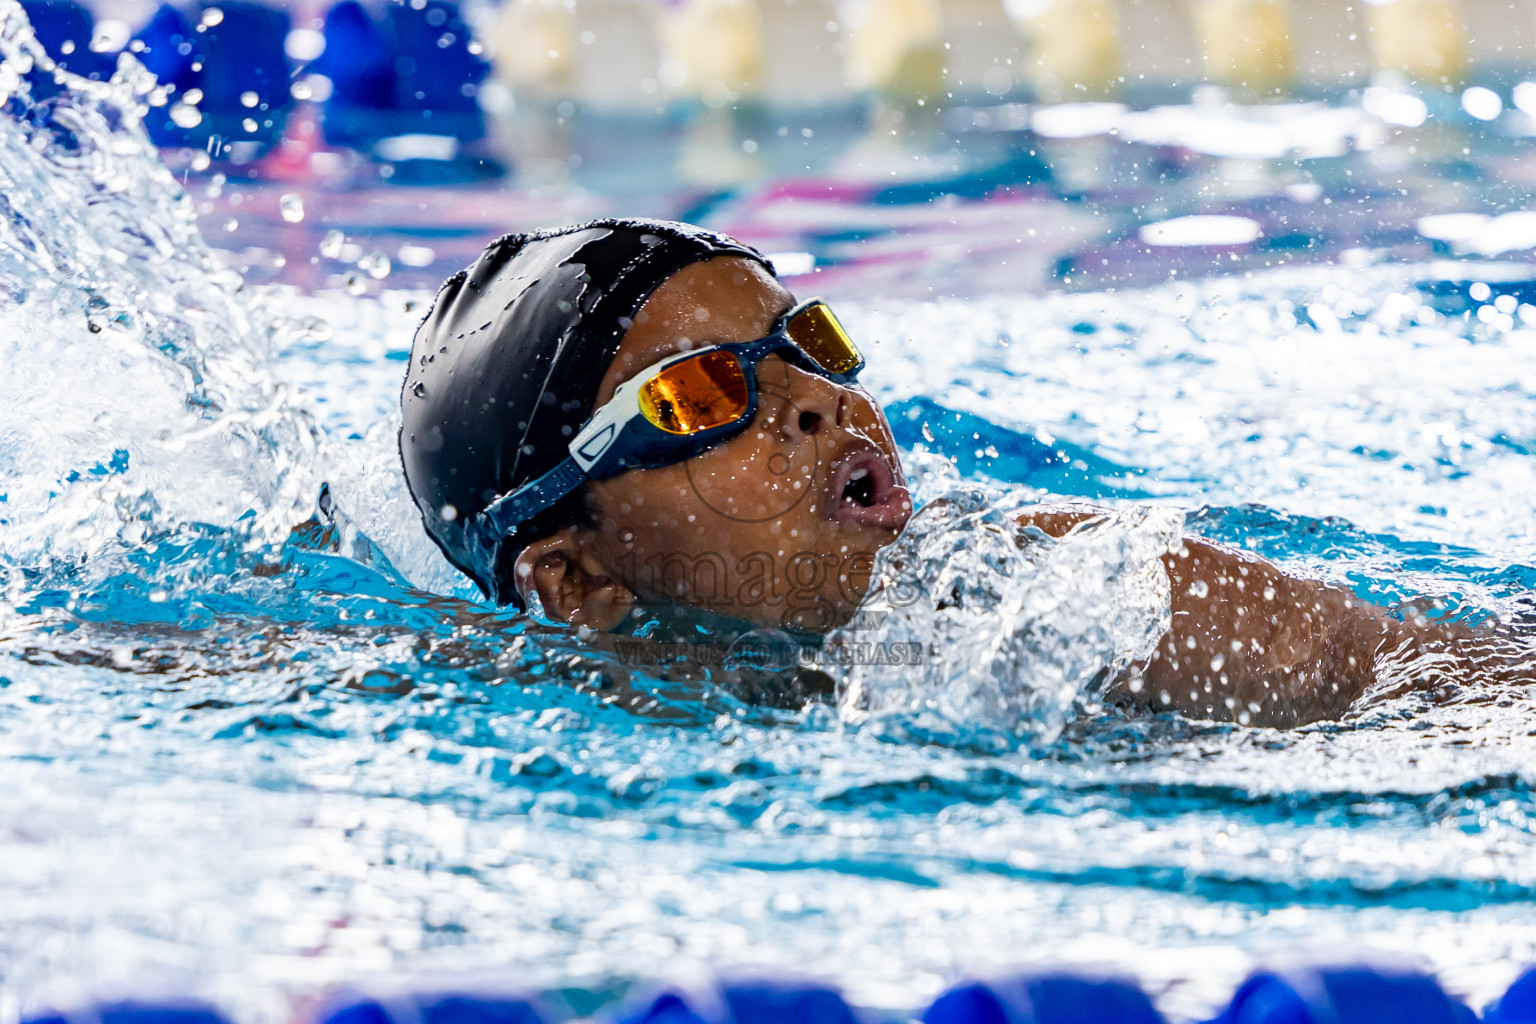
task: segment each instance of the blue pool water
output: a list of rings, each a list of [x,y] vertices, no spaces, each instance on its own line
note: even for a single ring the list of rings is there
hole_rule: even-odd
[[[1476,1004],[1493,997],[1536,954],[1532,697],[1436,707],[1411,697],[1360,708],[1344,721],[1279,732],[1160,716],[1128,720],[1098,714],[1080,683],[1081,666],[1140,642],[1154,611],[1139,572],[1177,523],[1383,599],[1434,598],[1456,617],[1525,619],[1536,568],[1536,389],[1533,287],[1521,263],[1433,262],[1430,242],[1283,261],[1245,250],[1241,275],[1110,282],[1038,295],[996,287],[931,299],[842,277],[842,315],[873,355],[869,383],[887,407],[921,496],[977,485],[1019,500],[1080,496],[1121,510],[1112,545],[1056,552],[1095,571],[1044,611],[1008,591],[1055,639],[1020,651],[986,632],[1021,628],[1000,614],[969,631],[909,622],[970,670],[962,701],[899,666],[854,671],[845,682],[893,696],[871,704],[780,709],[737,699],[711,670],[629,665],[612,645],[479,606],[422,535],[397,470],[394,417],[404,356],[429,292],[365,282],[363,291],[248,286],[208,251],[189,198],[130,122],[134,81],[67,89],[44,111],[22,87],[29,56],[13,19],[0,39],[8,116],[0,122],[0,350],[7,381],[0,425],[0,1019],[62,992],[184,991],[217,1000],[240,1023],[283,1020],[328,986],[384,976],[463,977],[614,993],[630,981],[718,970],[786,972],[829,979],[870,1008],[916,1008],[959,974],[1027,963],[1105,964],[1139,977],[1169,1015],[1191,1020],[1219,1005],[1254,961],[1291,951],[1412,954]],[[857,271],[828,229],[811,255]],[[339,516],[308,526],[325,483]],[[1064,225],[1083,210],[1044,204],[1041,216]]]

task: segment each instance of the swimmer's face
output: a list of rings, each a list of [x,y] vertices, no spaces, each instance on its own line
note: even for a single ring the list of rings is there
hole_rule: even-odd
[[[759,400],[754,420],[740,434],[684,462],[652,469],[632,470],[585,486],[594,527],[570,527],[532,545],[519,556],[516,573],[524,596],[537,592],[548,615],[602,630],[620,624],[635,604],[673,603],[708,609],[762,625],[824,631],[846,620],[866,591],[875,552],[895,538],[910,516],[910,501],[890,429],[876,401],[860,387],[840,385],[770,355],[756,366]],[[757,263],[737,257],[721,257],[689,265],[669,277],[641,307],[604,376],[596,404],[600,406],[627,380],[674,352],[762,338],[795,299]]]

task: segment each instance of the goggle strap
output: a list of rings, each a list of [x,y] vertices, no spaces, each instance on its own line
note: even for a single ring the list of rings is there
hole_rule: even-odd
[[[547,509],[572,492],[588,479],[587,473],[575,459],[568,456],[548,472],[496,500],[477,516],[476,529],[487,560],[493,558],[502,540],[528,520]]]

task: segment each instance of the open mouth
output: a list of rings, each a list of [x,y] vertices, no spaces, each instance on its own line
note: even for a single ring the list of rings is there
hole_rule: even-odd
[[[893,469],[883,454],[877,451],[866,451],[841,460],[833,475],[828,512],[831,518],[900,530],[910,516],[911,500],[907,488],[897,480]]]
[[[874,480],[870,475],[867,467],[860,467],[852,473],[842,492],[842,502],[851,503],[867,508],[874,504],[875,496]]]

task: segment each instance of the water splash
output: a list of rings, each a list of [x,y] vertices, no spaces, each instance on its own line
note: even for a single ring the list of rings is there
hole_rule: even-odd
[[[151,74],[126,54],[111,82],[91,82],[60,69],[46,56],[15,0],[0,0],[0,245],[0,360],[7,368],[9,390],[0,417],[0,577],[49,566],[74,578],[97,579],[129,567],[130,556],[191,529],[219,533],[238,548],[272,544],[305,516],[317,490],[315,431],[269,374],[278,321],[210,251],[198,233],[192,201],[159,159],[140,122],[146,107],[167,101]]]
[[[940,497],[917,514],[899,540],[879,554],[875,584],[855,628],[845,628],[829,640],[833,649],[922,651],[913,666],[894,672],[878,658],[849,657],[840,702],[844,719],[974,742],[1001,732],[1037,744],[1054,742],[1078,709],[1136,663],[1148,657],[1169,625],[1169,581],[1160,556],[1178,545],[1183,519],[1178,511],[1143,505],[1090,521],[1058,540],[1015,520],[1017,500],[972,489]]]

